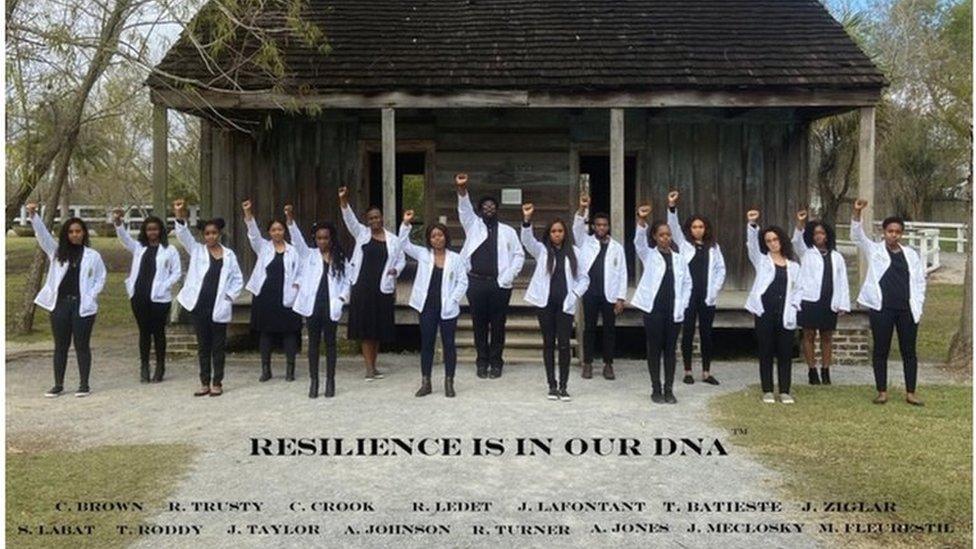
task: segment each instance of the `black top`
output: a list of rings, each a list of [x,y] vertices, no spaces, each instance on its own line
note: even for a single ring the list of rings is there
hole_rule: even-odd
[[[471,273],[482,276],[495,277],[499,274],[497,265],[498,255],[497,249],[498,233],[498,221],[496,217],[489,220],[481,219],[487,228],[487,236],[485,240],[472,254],[470,259],[471,263]]]
[[[316,294],[315,303],[315,308],[325,307],[328,311],[330,308],[330,297],[328,279],[330,264],[323,259],[323,268]]]
[[[441,306],[441,295],[443,276],[443,268],[434,265],[428,287],[428,292],[424,306],[424,310],[440,310]]]
[[[362,264],[356,285],[363,285],[371,291],[379,292],[384,270],[388,256],[388,252],[386,242],[371,238],[369,242],[362,245]]]
[[[896,253],[887,249],[891,262],[889,267],[879,281],[882,295],[882,308],[894,310],[910,310],[909,298],[910,294],[910,280],[907,262],[904,253],[900,251]]]
[[[609,243],[600,241],[600,250],[591,267],[588,274],[590,279],[590,283],[587,290],[587,295],[599,297],[605,297],[605,276],[606,268],[605,264],[606,260],[606,254],[608,249]]]
[[[554,249],[554,255],[555,261],[553,269],[550,275],[550,280],[548,301],[547,305],[551,307],[557,307],[561,310],[568,292],[565,270],[566,258],[564,247]]]
[[[223,262],[223,257],[216,259],[208,250],[209,264],[208,269],[203,279],[194,312],[198,313],[202,311],[210,312],[212,311],[216,300],[220,274]]]
[[[156,269],[156,258],[159,246],[157,245],[146,246],[140,262],[139,273],[135,282],[134,289],[134,297],[149,300],[151,297],[151,288]]]
[[[58,294],[59,298],[69,296],[80,297],[80,255],[78,261],[69,261],[67,271],[59,285]]]
[[[775,277],[761,297],[764,310],[764,315],[768,313],[779,316],[783,314],[786,302],[787,280],[788,273],[787,266],[783,266],[775,265]]]
[[[704,300],[707,293],[709,250],[704,244],[694,243],[695,252],[689,263],[689,268],[691,276],[692,288],[692,301]]]
[[[825,251],[819,251],[823,259],[823,264],[824,270],[821,283],[821,292],[818,301],[828,303],[832,300],[833,288],[833,281],[832,254],[829,250]]]
[[[655,298],[652,310],[654,312],[673,314],[675,299],[674,284],[675,281],[673,263],[673,254],[670,252],[660,253],[665,263],[665,272]]]

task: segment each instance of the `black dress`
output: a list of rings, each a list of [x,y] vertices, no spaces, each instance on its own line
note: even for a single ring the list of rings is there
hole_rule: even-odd
[[[380,291],[380,285],[388,255],[386,243],[372,238],[370,241],[362,246],[362,262],[358,278],[351,291],[347,337],[351,339],[368,340],[377,340],[383,342],[392,342],[395,338],[394,308],[395,294],[385,294]]]
[[[251,310],[251,329],[259,332],[278,333],[285,333],[300,332],[302,323],[301,316],[297,313],[283,305],[284,273],[284,252],[276,252],[274,259],[266,266],[266,278],[259,294],[253,298]]]
[[[191,313],[203,320],[209,322],[211,319],[217,296],[217,290],[219,283],[220,274],[223,264],[223,258],[218,259],[208,252],[209,262],[208,269],[204,276],[195,306]]]
[[[826,254],[820,251],[824,266],[821,284],[821,292],[817,302],[803,301],[797,319],[798,325],[803,328],[830,331],[835,330],[837,323],[837,313],[832,310],[831,305],[833,294],[833,281],[832,254],[829,250]]]

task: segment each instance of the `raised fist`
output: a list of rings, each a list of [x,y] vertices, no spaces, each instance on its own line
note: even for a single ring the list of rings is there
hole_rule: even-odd
[[[530,219],[534,212],[534,205],[531,203],[526,203],[522,207],[523,217],[526,219]]]
[[[284,207],[284,213],[287,219],[292,219],[294,215],[294,209],[292,204],[286,204]]]
[[[652,211],[652,208],[650,204],[643,204],[637,207],[637,216],[642,220],[646,220],[650,215]]]
[[[466,187],[468,180],[468,175],[465,173],[459,173],[455,175],[454,179],[456,187]]]
[[[586,195],[581,195],[579,199],[579,203],[580,209],[584,209],[584,210],[588,208],[590,204],[590,197]]]
[[[250,199],[247,199],[242,202],[242,208],[245,212],[249,212],[251,210],[252,206]]]
[[[749,210],[747,213],[747,220],[751,223],[756,223],[758,220],[760,216],[760,212],[757,210]]]
[[[338,195],[340,199],[344,199],[347,198],[348,194],[348,190],[346,186],[342,186],[338,188]]]
[[[669,207],[674,207],[677,205],[680,195],[679,191],[670,191],[667,196],[668,202]]]
[[[797,221],[802,223],[806,221],[808,217],[808,213],[805,209],[803,210],[799,210],[796,215],[796,217]]]
[[[179,218],[179,214],[184,210],[185,204],[185,199],[177,199],[173,201],[173,208],[174,212]]]
[[[117,208],[112,211],[112,221],[115,226],[121,225],[124,212],[121,208]]]
[[[33,202],[30,202],[25,205],[26,212],[29,218],[36,214],[37,210],[37,204]]]
[[[403,224],[411,224],[415,215],[414,210],[410,209],[403,212]]]
[[[864,199],[859,198],[854,201],[853,206],[854,210],[858,212],[862,211],[862,210],[868,206],[868,201]]]

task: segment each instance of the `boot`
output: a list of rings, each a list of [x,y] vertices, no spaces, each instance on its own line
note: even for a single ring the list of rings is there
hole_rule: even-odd
[[[259,378],[259,382],[266,382],[272,378],[270,363],[262,363],[262,370],[261,375]]]
[[[603,377],[608,380],[614,380],[615,376],[612,364],[606,363],[608,364],[604,364],[603,373]]]
[[[454,377],[445,377],[445,397],[454,398],[456,395],[454,388]]]
[[[335,364],[327,364],[326,375],[326,386],[324,396],[330,398],[334,396],[335,392]]]
[[[295,362],[287,362],[286,365],[286,381],[295,381]]]
[[[150,381],[149,366],[148,362],[140,363],[140,383],[149,383]]]
[[[319,386],[319,378],[312,378],[310,381],[309,398],[315,398],[318,396]]]
[[[817,369],[815,367],[811,368],[808,368],[808,381],[810,385],[821,385],[821,381],[819,377]]]
[[[163,380],[165,368],[164,364],[158,362],[153,373],[152,382],[162,382]]]
[[[820,370],[820,376],[822,385],[831,385],[830,373],[828,372],[830,371],[828,367],[822,367]]]
[[[591,379],[593,371],[592,364],[590,363],[584,363],[582,367],[582,379]]]
[[[431,378],[428,376],[423,376],[421,386],[415,394],[416,397],[422,397],[428,395],[432,392],[431,382]]]

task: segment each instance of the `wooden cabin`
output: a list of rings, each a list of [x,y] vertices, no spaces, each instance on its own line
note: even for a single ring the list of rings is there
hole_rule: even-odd
[[[247,245],[239,202],[252,198],[259,223],[279,214],[291,202],[302,225],[324,218],[339,221],[337,187],[348,185],[360,213],[371,203],[382,207],[388,227],[397,226],[403,208],[416,209],[423,221],[447,222],[455,247],[462,241],[452,176],[461,170],[470,174],[472,198],[490,194],[499,200],[502,220],[518,223],[521,202],[534,202],[539,226],[555,216],[569,219],[576,206],[579,174],[589,174],[594,209],[610,213],[613,233],[627,244],[631,262],[635,205],[649,199],[655,204],[655,217],[664,217],[668,189],[682,191],[680,214],[701,213],[711,218],[729,267],[724,308],[730,322],[742,322],[744,292],[754,275],[745,254],[745,211],[758,206],[765,222],[791,227],[794,212],[807,203],[811,177],[810,124],[818,118],[855,109],[861,113],[860,194],[874,202],[874,108],[886,83],[885,77],[817,0],[598,0],[513,2],[509,0],[309,0],[306,17],[323,27],[330,49],[327,54],[297,38],[281,40],[288,76],[275,87],[257,73],[230,81],[183,36],[166,55],[148,82],[156,112],[154,179],[156,207],[166,203],[166,110],[178,109],[201,117],[201,215],[223,215],[247,273],[255,260]],[[270,9],[262,24],[281,26],[286,15]]]

